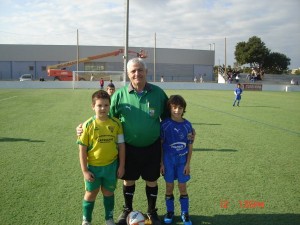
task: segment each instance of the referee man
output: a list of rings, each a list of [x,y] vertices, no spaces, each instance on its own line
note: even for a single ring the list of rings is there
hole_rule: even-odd
[[[122,212],[118,219],[118,225],[126,225],[126,217],[133,209],[133,201],[135,190],[135,181],[141,177],[145,182],[145,190],[148,204],[147,215],[147,219],[151,221],[153,225],[159,225],[161,224],[157,214],[156,203],[158,191],[157,179],[159,178],[160,174],[161,151],[160,132],[160,119],[165,118],[167,97],[166,93],[159,87],[147,82],[147,67],[145,62],[140,58],[134,58],[128,61],[127,68],[130,83],[122,88],[116,91],[112,97],[110,113],[113,116],[119,118],[122,123],[124,131],[126,151],[125,164],[125,173],[123,177],[123,193],[125,204]]]

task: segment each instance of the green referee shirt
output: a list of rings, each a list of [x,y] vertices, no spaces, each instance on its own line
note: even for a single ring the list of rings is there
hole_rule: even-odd
[[[166,105],[168,98],[165,92],[159,87],[149,83],[146,83],[143,93],[137,93],[135,89],[130,84],[118,90],[112,95],[110,111],[110,114],[115,117],[120,119],[124,130],[125,142],[133,146],[138,147],[143,147],[148,146],[154,143],[160,136],[160,118],[164,119],[166,115]]]

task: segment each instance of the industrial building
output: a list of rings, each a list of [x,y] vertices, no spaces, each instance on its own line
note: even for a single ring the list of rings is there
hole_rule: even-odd
[[[42,78],[49,80],[54,78],[47,75],[47,67],[64,62],[72,61],[92,56],[113,52],[124,48],[120,46],[88,46],[66,45],[22,45],[0,44],[0,80],[18,80],[22,74],[32,74],[35,80]],[[140,52],[142,48],[147,55],[145,59],[148,67],[148,81],[159,81],[162,75],[165,82],[193,82],[195,77],[199,80],[201,75],[205,81],[213,81],[213,68],[215,60],[215,50],[177,49],[159,48],[129,47],[129,58],[137,57],[135,52]],[[83,71],[123,71],[124,65],[123,53],[116,55],[93,60],[88,60],[82,63],[76,63],[63,69],[74,71]]]

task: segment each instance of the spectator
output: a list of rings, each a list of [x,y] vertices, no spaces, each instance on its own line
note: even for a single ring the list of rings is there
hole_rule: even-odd
[[[295,80],[293,79],[291,79],[291,85],[295,85]]]
[[[200,79],[200,83],[203,83],[203,76],[201,74]]]
[[[109,95],[112,96],[115,92],[115,86],[111,81],[107,86],[106,90]]]
[[[94,76],[95,75],[91,74],[90,81],[94,81]]]
[[[236,79],[236,83],[239,83],[240,78],[238,73],[237,75],[236,73],[235,81]]]
[[[104,81],[102,77],[100,80],[100,89],[103,90],[104,85]]]

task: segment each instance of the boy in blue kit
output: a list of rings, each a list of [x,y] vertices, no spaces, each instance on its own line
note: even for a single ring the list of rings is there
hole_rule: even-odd
[[[167,107],[170,117],[161,122],[161,131],[162,153],[161,173],[163,174],[166,182],[166,192],[165,197],[167,212],[164,218],[164,224],[170,224],[173,222],[174,212],[174,197],[173,193],[174,187],[174,181],[178,179],[178,186],[180,194],[181,216],[184,225],[193,225],[189,217],[189,198],[188,196],[186,182],[190,180],[190,164],[193,146],[192,136],[193,130],[191,123],[187,120],[183,118],[183,114],[185,113],[186,103],[184,99],[179,95],[171,95],[167,103]]]
[[[93,211],[96,198],[100,190],[103,195],[103,205],[104,203],[106,225],[115,225],[113,218],[114,203],[114,192],[117,182],[117,177],[120,178],[124,175],[125,161],[125,147],[123,129],[120,121],[116,118],[108,116],[108,114],[110,107],[110,95],[105,91],[101,90],[96,92],[92,96],[92,107],[95,112],[95,115],[88,119],[83,125],[83,132],[76,142],[79,144],[79,156],[81,168],[85,182],[85,195],[82,203],[83,213],[83,220],[82,225],[91,225]]]
[[[233,101],[233,106],[235,106],[236,101],[237,103],[237,105],[238,107],[241,99],[241,97],[243,90],[241,88],[241,84],[239,83],[238,82],[237,87],[234,91],[235,97],[234,103]]]

